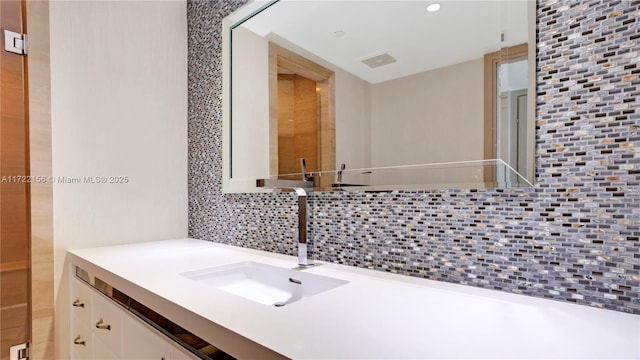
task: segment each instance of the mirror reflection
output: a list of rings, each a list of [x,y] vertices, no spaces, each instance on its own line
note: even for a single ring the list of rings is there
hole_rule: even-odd
[[[533,5],[526,1],[440,1],[436,7],[432,1],[280,1],[267,3],[255,2],[249,5],[265,7],[251,16],[229,20],[231,51],[228,59],[231,95],[228,126],[231,131],[225,145],[226,191],[252,191],[257,178],[300,179],[300,158],[306,158],[306,172],[316,173],[316,187],[327,189],[345,181],[338,174],[353,174],[353,186],[425,188],[498,186],[498,179],[517,179],[511,186],[533,179],[533,53]]]

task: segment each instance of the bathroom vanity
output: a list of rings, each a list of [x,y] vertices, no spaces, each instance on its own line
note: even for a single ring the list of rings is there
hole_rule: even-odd
[[[123,310],[119,305],[98,291],[79,279],[71,279],[71,293],[72,297],[71,308],[72,317],[71,323],[73,347],[72,348],[72,359],[149,359],[182,360],[197,359],[199,358],[188,352],[185,348],[164,336],[151,326],[133,314]]]
[[[352,358],[410,358],[431,359],[454,358],[555,358],[640,359],[640,316],[537,298],[326,263],[300,270],[294,257],[224,245],[195,239],[172,240],[69,251],[67,259],[72,269],[72,301],[93,301],[91,306],[104,308],[123,329],[120,333],[99,328],[107,322],[106,315],[87,315],[87,307],[70,306],[86,315],[75,315],[72,338],[79,342],[77,331],[83,330],[107,353],[124,359],[133,339],[148,339],[144,346],[167,349],[163,359],[197,357],[138,317],[141,311],[161,322],[168,321],[221,351],[218,355],[246,359],[264,358],[323,359]],[[75,358],[92,358],[83,346],[76,343]],[[78,319],[89,319],[87,326],[76,325]],[[106,341],[103,333],[113,336]]]

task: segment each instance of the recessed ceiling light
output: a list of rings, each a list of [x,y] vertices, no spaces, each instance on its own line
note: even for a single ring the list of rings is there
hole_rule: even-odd
[[[438,11],[441,7],[442,6],[438,3],[435,3],[431,4],[426,7],[426,11],[430,12],[434,12]]]
[[[336,30],[338,31],[334,31],[333,35],[338,38],[341,37],[343,37],[346,33],[345,31],[341,30]]]

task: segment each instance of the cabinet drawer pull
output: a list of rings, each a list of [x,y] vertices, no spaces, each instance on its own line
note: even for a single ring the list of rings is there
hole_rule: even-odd
[[[79,335],[73,340],[74,344],[79,345],[86,346],[86,342],[82,340],[81,341],[81,336]]]
[[[109,331],[111,330],[111,326],[107,324],[104,324],[104,322],[102,318],[100,318],[100,319],[96,324],[96,328],[100,329],[109,330]]]
[[[80,307],[84,308],[85,306],[84,302],[83,304],[79,299],[76,299],[73,303],[72,305],[75,307]]]

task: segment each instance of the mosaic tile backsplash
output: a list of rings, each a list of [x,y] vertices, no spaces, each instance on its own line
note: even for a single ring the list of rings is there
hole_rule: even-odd
[[[309,227],[314,259],[360,267],[640,314],[640,22],[640,1],[581,1],[543,1],[538,3],[537,26],[536,186],[529,189],[479,190],[398,191],[390,193],[314,193],[309,196]],[[189,1],[189,232],[191,237],[286,254],[294,255],[297,224],[297,202],[293,194],[222,194],[221,63],[221,20],[246,1]]]

